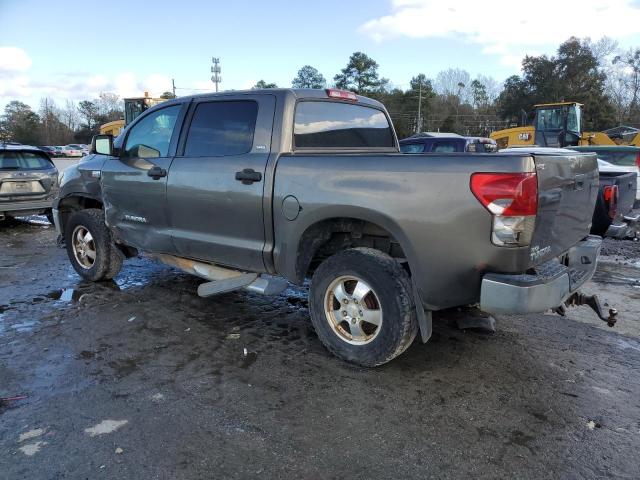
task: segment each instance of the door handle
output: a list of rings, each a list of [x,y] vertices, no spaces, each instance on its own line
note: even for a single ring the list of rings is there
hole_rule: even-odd
[[[157,180],[161,178],[162,177],[166,177],[167,173],[166,169],[164,169],[158,166],[153,166],[152,168],[147,171],[147,175],[155,180]]]
[[[249,185],[255,182],[258,182],[262,180],[262,174],[252,169],[243,169],[242,171],[236,172],[235,177],[236,180],[241,181],[245,185]]]

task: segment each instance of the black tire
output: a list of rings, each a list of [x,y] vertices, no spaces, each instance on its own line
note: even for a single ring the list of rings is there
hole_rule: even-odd
[[[369,248],[355,248],[338,252],[321,263],[312,277],[309,294],[309,300],[311,319],[318,336],[327,349],[340,358],[349,362],[368,367],[378,366],[391,360],[406,350],[414,340],[418,330],[412,285],[409,276],[399,263],[385,253]],[[367,283],[374,292],[382,313],[382,319],[379,332],[368,343],[357,345],[352,344],[342,338],[331,325],[331,321],[325,311],[325,296],[332,283],[342,277],[357,277]]]
[[[84,209],[73,213],[66,224],[64,230],[66,250],[71,263],[78,274],[86,280],[95,281],[107,280],[116,276],[121,268],[124,255],[114,244],[110,232],[105,223],[103,211],[98,209]],[[73,237],[74,233],[79,226],[91,233],[96,255],[92,266],[88,267],[81,264],[74,254]]]

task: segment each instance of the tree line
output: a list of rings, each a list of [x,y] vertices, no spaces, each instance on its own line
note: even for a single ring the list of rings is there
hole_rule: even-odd
[[[378,63],[363,52],[352,53],[345,67],[329,81],[312,65],[304,65],[290,84],[295,88],[322,88],[333,87],[348,90],[380,100],[387,107],[400,139],[421,131],[455,132],[466,135],[486,135],[495,130],[529,122],[533,104],[561,101],[577,101],[584,104],[583,129],[596,131],[622,124],[640,127],[640,47],[621,51],[615,41],[605,38],[597,42],[571,37],[559,46],[555,55],[526,56],[522,62],[522,74],[512,76],[500,83],[490,76],[477,75],[474,79],[465,69],[453,68],[440,72],[432,79],[418,72],[403,89],[380,76]],[[103,123],[123,118],[123,102],[116,94],[103,93],[96,99],[77,102],[67,101],[65,107],[58,107],[51,98],[43,98],[37,111],[19,101],[8,102],[0,119],[0,139],[39,145],[59,145],[73,142],[87,143]],[[253,88],[278,88],[275,83],[259,80]],[[162,98],[172,98],[171,92],[164,92]]]

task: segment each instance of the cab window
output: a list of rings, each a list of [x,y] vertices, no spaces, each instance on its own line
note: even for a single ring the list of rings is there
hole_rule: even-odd
[[[196,108],[188,132],[184,156],[225,156],[246,154],[252,150],[258,111],[258,105],[256,101],[221,101],[201,103]]]
[[[451,140],[443,140],[435,142],[433,147],[432,152],[437,153],[451,153],[456,152],[456,142]]]
[[[383,111],[370,107],[348,103],[312,101],[300,101],[296,108],[294,124],[294,143],[296,148],[389,148],[395,146],[393,131]]]
[[[402,153],[411,154],[423,153],[424,151],[424,144],[402,144],[404,145],[400,145],[400,150]]]
[[[167,157],[169,146],[175,125],[181,106],[175,105],[155,111],[149,114],[132,126],[127,138],[124,151],[126,157],[147,158]]]

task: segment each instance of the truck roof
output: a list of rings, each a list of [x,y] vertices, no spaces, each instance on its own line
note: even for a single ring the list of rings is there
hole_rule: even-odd
[[[340,90],[338,89],[304,89],[282,88],[275,88],[273,89],[230,90],[221,92],[214,92],[182,96],[163,103],[163,105],[171,103],[188,101],[193,99],[212,98],[216,98],[233,95],[243,95],[270,94],[278,96],[293,96],[296,100],[305,99],[319,99],[372,106],[379,108],[384,108],[382,103],[370,98],[356,94],[357,101],[343,100],[329,96],[327,92],[330,90]]]

